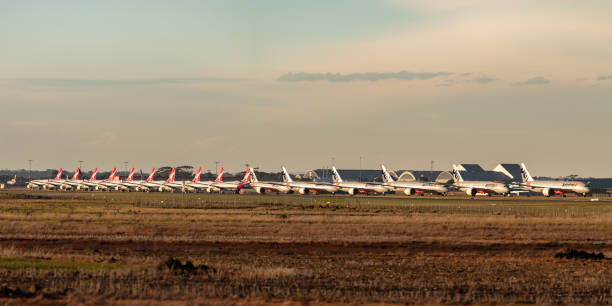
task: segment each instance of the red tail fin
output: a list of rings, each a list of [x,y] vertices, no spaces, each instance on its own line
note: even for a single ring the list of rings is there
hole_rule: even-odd
[[[174,167],[171,172],[168,179],[167,180],[168,183],[171,183],[175,181],[176,169],[176,167]]]
[[[98,173],[98,168],[95,168],[90,179],[90,181],[94,181],[96,179],[97,171]]]
[[[72,179],[74,181],[78,180],[78,177],[80,173],[80,168],[76,168],[78,169],[76,170],[74,175]]]
[[[128,176],[126,180],[127,181],[133,181],[133,179],[135,168],[132,168],[131,171]]]
[[[195,183],[199,182],[200,180],[201,173],[202,169],[202,167],[200,167],[197,172],[192,181]]]
[[[113,181],[115,178],[115,176],[117,168],[114,168],[109,176],[108,180],[111,181]]]
[[[251,168],[248,168],[246,172],[244,177],[241,182],[244,183],[249,183],[250,179],[251,172]]]
[[[224,167],[223,166],[220,170],[220,171],[215,181],[216,182],[222,182],[223,180]]]
[[[153,181],[154,178],[155,168],[153,168],[149,176],[146,181],[146,182],[150,182]]]
[[[60,168],[56,177],[55,180],[61,180],[61,176],[63,169],[64,168]]]

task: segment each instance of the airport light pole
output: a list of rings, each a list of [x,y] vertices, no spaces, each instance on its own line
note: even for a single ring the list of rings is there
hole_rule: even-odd
[[[77,161],[79,162],[79,168],[82,172],[83,168],[82,170],[82,163],[85,161],[82,160]]]
[[[360,155],[359,160],[359,180],[361,183],[362,179],[362,158]]]
[[[31,180],[31,165],[33,160],[29,159],[31,160],[28,160],[29,164],[29,180],[31,183],[32,178]]]
[[[124,161],[124,166],[126,174],[127,177],[128,174],[127,170],[128,168],[128,161]]]
[[[215,161],[215,174],[219,173],[218,172],[218,169],[219,161]]]

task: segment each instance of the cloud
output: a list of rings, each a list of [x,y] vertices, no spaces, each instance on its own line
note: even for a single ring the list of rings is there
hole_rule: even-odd
[[[247,78],[228,78],[206,77],[201,77],[199,78],[170,78],[148,79],[78,79],[56,78],[32,78],[10,79],[1,79],[4,81],[20,82],[21,83],[33,85],[60,86],[122,86],[155,85],[180,84],[206,83],[215,82],[239,82],[251,80]]]
[[[482,75],[474,79],[474,82],[481,84],[487,84],[492,82],[496,80],[495,79],[487,75]]]
[[[329,73],[307,73],[305,72],[289,73],[282,75],[278,78],[278,81],[285,82],[319,81],[340,82],[365,81],[375,81],[395,79],[398,80],[427,80],[442,76],[449,76],[454,73],[448,72],[417,72],[402,71],[398,72],[388,72],[390,73],[380,72],[352,73],[351,74]]]
[[[539,76],[540,77],[536,77],[530,78],[528,80],[521,82],[514,83],[514,85],[520,86],[533,85],[543,85],[548,84],[551,82],[547,79]]]
[[[597,79],[599,81],[612,80],[612,75],[600,75],[602,76],[598,76]]]

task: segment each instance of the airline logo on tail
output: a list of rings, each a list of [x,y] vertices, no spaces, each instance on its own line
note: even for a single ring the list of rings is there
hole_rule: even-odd
[[[78,180],[78,177],[80,172],[80,168],[76,168],[78,169],[76,170],[74,175],[72,179],[74,181]]]
[[[94,181],[96,179],[97,171],[98,173],[98,168],[95,168],[90,179],[90,181]]]
[[[339,183],[343,182],[343,181],[334,165],[333,167],[332,165],[332,179],[334,183]]]
[[[454,182],[455,180],[455,183],[460,182],[464,181],[463,180],[456,165],[453,164],[453,171],[452,169],[451,173],[453,177]]]
[[[16,182],[16,174],[13,179],[7,182],[7,184],[12,185],[14,185]]]
[[[534,181],[527,169],[524,163],[521,163],[520,167],[521,171],[522,179],[523,182],[529,182]]]
[[[167,180],[168,183],[171,183],[175,181],[176,169],[176,167],[174,167],[171,172],[168,179]]]
[[[133,181],[133,179],[135,168],[132,168],[126,180],[127,181]]]
[[[56,177],[55,180],[61,180],[61,176],[63,169],[64,168],[60,168]]]
[[[115,178],[115,176],[117,168],[114,168],[108,178],[109,181],[113,181]]]
[[[149,176],[146,181],[146,182],[150,182],[153,181],[154,178],[155,168],[153,168]]]
[[[248,171],[249,172],[251,173],[250,181],[253,182],[258,182],[258,180],[254,171],[252,167],[250,167]]]
[[[391,176],[388,172],[385,166],[383,165],[381,165],[384,181],[384,182],[389,183],[395,182]]]
[[[191,181],[195,183],[196,183],[200,181],[201,171],[202,171],[202,167],[200,167],[195,175],[193,180]]]
[[[248,183],[250,181],[251,169],[250,167],[246,172],[244,177],[243,178],[241,182],[244,183]]]
[[[223,180],[224,167],[223,166],[220,170],[220,171],[215,181],[216,182],[222,182]]]
[[[288,183],[292,183],[293,182],[289,174],[284,166],[282,168],[284,181]]]

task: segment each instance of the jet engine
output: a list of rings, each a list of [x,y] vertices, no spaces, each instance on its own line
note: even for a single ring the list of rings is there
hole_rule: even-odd
[[[355,188],[352,188],[348,189],[348,194],[351,195],[355,195],[355,190],[356,192]]]
[[[466,194],[467,194],[471,196],[475,196],[477,192],[477,190],[473,188],[468,188],[467,190],[466,188],[466,192],[465,190]]]
[[[408,188],[404,189],[404,194],[409,195],[413,195],[415,194],[415,190],[411,188]]]
[[[299,188],[298,193],[304,195],[309,193],[309,190],[305,188]]]
[[[554,191],[552,189],[548,188],[544,188],[542,191],[543,195],[547,197],[551,197],[549,196],[553,195]]]
[[[265,188],[259,187],[255,187],[255,191],[259,194],[265,194],[266,192]]]

